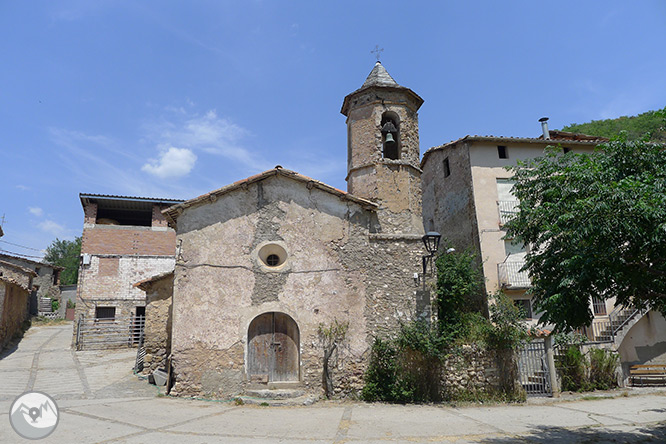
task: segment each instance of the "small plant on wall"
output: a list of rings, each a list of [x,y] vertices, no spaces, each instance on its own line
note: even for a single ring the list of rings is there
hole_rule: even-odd
[[[333,396],[333,382],[331,368],[337,360],[340,349],[346,341],[349,324],[348,322],[339,322],[336,318],[330,324],[326,325],[320,323],[318,327],[318,337],[319,345],[323,350],[323,363],[322,384],[326,398],[329,399]]]

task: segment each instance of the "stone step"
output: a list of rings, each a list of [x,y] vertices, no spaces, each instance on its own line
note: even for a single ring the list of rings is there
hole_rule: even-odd
[[[305,395],[293,398],[278,399],[266,398],[260,398],[248,395],[238,397],[243,401],[244,404],[266,406],[296,406],[303,405],[305,406],[314,404],[318,399],[318,397],[311,395]]]
[[[262,389],[249,389],[245,391],[245,396],[261,399],[270,399],[277,400],[295,398],[301,397],[305,395],[305,391],[301,389],[268,389],[264,388]]]

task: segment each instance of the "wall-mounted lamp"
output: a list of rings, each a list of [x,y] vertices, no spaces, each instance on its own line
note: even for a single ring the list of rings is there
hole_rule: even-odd
[[[425,248],[429,255],[422,256],[423,276],[423,289],[425,292],[426,286],[425,277],[427,272],[428,264],[430,263],[432,269],[432,259],[437,251],[438,249],[441,238],[441,235],[436,232],[432,231],[426,233],[422,238]]]

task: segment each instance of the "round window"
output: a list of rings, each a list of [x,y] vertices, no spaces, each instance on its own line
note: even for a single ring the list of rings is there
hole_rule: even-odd
[[[285,262],[287,258],[287,252],[282,246],[277,244],[271,243],[272,244],[267,244],[261,247],[258,252],[258,256],[261,262],[265,265],[269,267],[274,268],[282,266]]]

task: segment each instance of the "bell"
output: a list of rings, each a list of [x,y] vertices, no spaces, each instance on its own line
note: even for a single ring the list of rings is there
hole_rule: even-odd
[[[385,140],[385,144],[388,145],[395,143],[395,141],[391,133],[390,132],[386,134]]]

